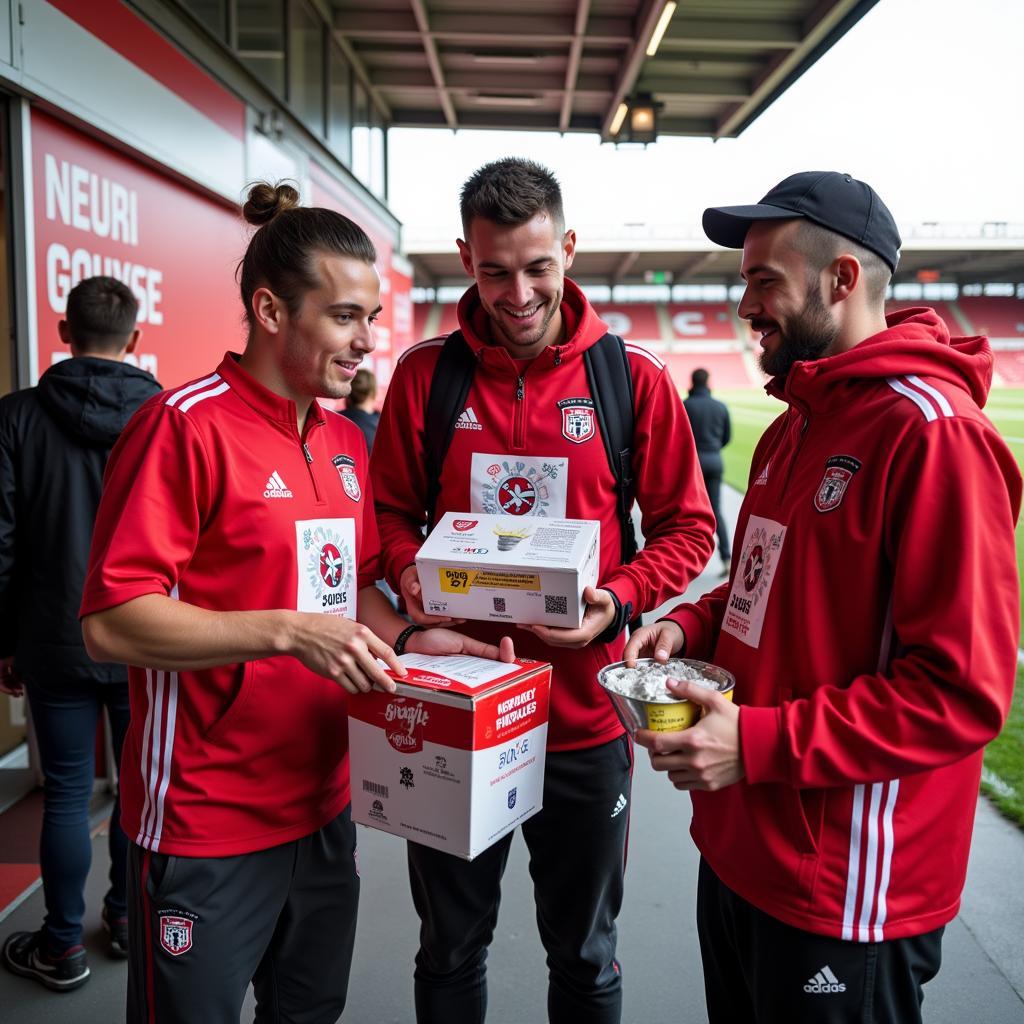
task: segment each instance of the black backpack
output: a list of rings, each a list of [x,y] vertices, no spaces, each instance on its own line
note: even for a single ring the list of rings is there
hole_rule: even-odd
[[[616,483],[618,512],[621,526],[621,564],[631,562],[638,550],[631,512],[635,495],[632,465],[634,415],[632,378],[624,342],[620,337],[607,333],[583,355],[598,426]],[[432,377],[424,427],[428,493],[426,499],[428,533],[434,524],[442,467],[453,437],[456,421],[464,408],[476,368],[476,361],[461,332],[456,329],[445,341]]]

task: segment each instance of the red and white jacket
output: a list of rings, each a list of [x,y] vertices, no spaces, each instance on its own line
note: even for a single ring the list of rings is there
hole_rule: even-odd
[[[635,415],[633,465],[645,547],[632,563],[623,567],[614,480],[596,420],[591,413],[589,431],[569,430],[568,415],[592,399],[582,356],[607,330],[576,285],[567,279],[562,307],[566,342],[548,347],[531,362],[516,362],[502,345],[489,344],[489,321],[473,286],[457,307],[461,329],[478,360],[475,376],[442,470],[437,518],[445,512],[496,512],[600,520],[601,530],[600,582],[638,614],[679,594],[704,567],[713,548],[714,519],[704,489],[687,416],[662,361],[636,345],[626,344],[634,388]],[[425,516],[424,419],[433,372],[445,338],[438,338],[413,347],[403,355],[392,379],[376,436],[371,469],[386,573],[393,586],[419,550]],[[624,639],[574,650],[546,646],[530,632],[513,629],[517,654],[554,663],[548,749],[559,750],[596,746],[622,735],[622,726],[596,679],[597,670],[620,657]],[[509,628],[496,623],[469,622],[460,630],[495,640]],[[507,487],[518,499],[511,508],[501,501]]]
[[[240,368],[230,353],[212,375],[151,399],[130,421],[109,459],[81,609],[83,617],[148,594],[168,595],[202,608],[222,611],[284,609],[356,616],[356,591],[379,577],[379,550],[363,435],[353,423],[313,403],[301,438],[294,403],[267,390]],[[201,670],[161,671],[130,667],[131,721],[121,765],[122,822],[128,837],[146,849],[187,856],[228,856],[268,848],[314,832],[343,810],[349,800],[346,694],[339,686],[313,673],[292,657],[283,656]]]
[[[737,527],[731,581],[672,614],[686,634],[686,654],[711,661],[734,672],[745,780],[715,793],[693,792],[692,836],[723,883],[762,910],[795,927],[848,940],[871,942],[923,933],[947,923],[957,912],[965,876],[984,746],[999,732],[1009,708],[1016,666],[1020,606],[1013,533],[1021,502],[1021,476],[1013,457],[981,410],[991,381],[992,356],[985,338],[950,340],[945,324],[928,308],[890,315],[888,329],[831,358],[796,364],[785,379],[770,382],[769,391],[790,405],[759,441]]]

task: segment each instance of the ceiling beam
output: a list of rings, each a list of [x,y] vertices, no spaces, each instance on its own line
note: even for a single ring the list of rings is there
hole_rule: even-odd
[[[802,37],[799,22],[769,21],[745,18],[739,19],[699,19],[686,17],[683,9],[677,12],[662,40],[659,53],[671,54],[678,51],[697,48],[737,51],[752,49],[795,49],[800,45]]]
[[[609,278],[609,285],[613,287],[622,281],[636,262],[640,254],[636,251],[625,253],[613,270]]]
[[[601,135],[602,141],[610,141],[610,127],[619,106],[632,89],[643,65],[646,55],[646,49],[664,5],[664,0],[644,0],[636,19],[632,45],[621,66],[619,78],[612,96],[612,100],[602,122]]]
[[[862,0],[838,0],[838,2],[821,4],[805,22],[801,44],[772,62],[763,74],[754,82],[749,98],[719,119],[714,132],[715,138],[732,136],[797,69],[844,19],[860,4]]]
[[[335,30],[334,35],[336,41],[344,53],[357,77],[369,94],[386,122],[390,122],[392,118],[390,106],[375,85],[360,57],[347,39]]]
[[[712,99],[741,102],[750,95],[751,88],[750,81],[742,77],[692,76],[658,77],[655,69],[651,75],[643,74],[637,81],[635,87],[636,91],[649,92],[657,97],[674,96],[685,99],[690,97],[703,100]]]
[[[438,56],[436,44],[430,33],[430,26],[423,0],[410,0],[428,63],[437,93],[448,127],[454,130],[458,128],[458,121],[453,104],[445,86],[444,73]]]
[[[435,39],[478,40],[485,45],[500,46],[512,43],[539,47],[549,43],[564,46],[572,42],[577,18],[575,14],[555,14],[484,12],[451,13],[435,10],[431,20],[430,32]],[[412,12],[362,9],[358,10],[335,10],[334,29],[349,37],[378,42],[419,35],[418,21]],[[627,17],[595,17],[588,20],[587,44],[626,45],[632,42],[632,20]]]
[[[675,282],[679,283],[694,277],[710,264],[717,262],[720,253],[717,251],[702,253],[696,253],[692,258],[679,262],[675,275]]]
[[[559,119],[559,132],[565,132],[568,128],[571,116],[573,100],[582,54],[584,37],[586,32],[590,8],[590,0],[579,0],[576,15],[573,40],[570,46],[564,81],[564,94]]]

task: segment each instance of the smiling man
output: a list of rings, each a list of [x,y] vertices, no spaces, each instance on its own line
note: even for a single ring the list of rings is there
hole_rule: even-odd
[[[396,652],[498,656],[498,648],[449,631],[408,626],[377,588],[379,550],[363,435],[353,423],[321,407],[315,399],[347,396],[359,364],[374,348],[372,325],[380,309],[374,247],[360,227],[334,211],[298,207],[294,188],[254,185],[243,212],[257,226],[241,264],[240,286],[249,334],[243,355],[228,353],[213,374],[153,397],[128,425],[110,459],[81,610],[89,654],[130,664],[131,719],[121,770],[123,825],[131,841],[129,869],[129,1024],[237,1024],[248,984],[253,980],[259,1024],[298,1020],[334,1024],[344,1008],[354,937],[359,886],[349,799],[346,703],[374,685],[395,689],[376,659],[405,674]],[[511,643],[505,639],[501,654],[511,660]]]
[[[950,338],[947,326],[930,308],[885,313],[885,287],[898,262],[900,241],[892,215],[869,185],[837,172],[804,172],[785,179],[755,205],[707,209],[703,227],[713,242],[741,249],[745,291],[738,310],[761,333],[762,367],[773,376],[766,389],[788,406],[757,444],[736,531],[737,543],[730,582],[632,635],[624,656],[681,654],[715,663],[736,675],[735,703],[686,682],[669,688],[706,709],[701,722],[683,733],[638,732],[655,768],[693,796],[692,836],[702,853],[696,910],[711,1024],[739,1021],[910,1024],[920,1022],[923,987],[939,970],[943,927],[956,915],[966,872],[984,745],[997,734],[1008,712],[1016,667],[1019,596],[1013,533],[1021,502],[1021,476],[1012,455],[982,411],[992,376],[992,354],[985,338]]]
[[[714,528],[686,415],[665,366],[652,354],[611,336],[579,288],[566,276],[576,252],[576,234],[565,227],[560,189],[551,172],[525,159],[506,159],[484,166],[466,181],[460,202],[465,237],[457,242],[465,271],[475,282],[458,304],[459,331],[447,339],[429,340],[405,353],[391,382],[375,445],[372,472],[387,573],[416,621],[426,623],[414,561],[425,523],[449,511],[595,519],[601,526],[600,586],[585,591],[588,606],[580,629],[525,627],[519,650],[554,665],[543,809],[522,826],[530,854],[541,937],[549,957],[548,1013],[553,1022],[612,1024],[620,1019],[622,996],[615,923],[622,899],[632,755],[627,736],[596,679],[596,670],[620,657],[624,624],[681,591],[708,561]],[[419,1024],[480,1024],[486,1013],[485,961],[498,911],[501,879],[512,838],[511,834],[469,863],[420,845],[409,843],[410,882],[422,925],[415,975],[416,1012]],[[635,495],[642,512],[646,548],[631,560],[625,558],[620,495],[602,440],[605,427],[590,378],[591,358],[609,346],[620,367],[621,394],[631,395],[632,446],[629,506]],[[428,411],[439,361],[455,348],[473,368],[464,401],[455,411],[450,445],[436,474],[428,467],[431,435],[447,427]],[[466,632],[490,642],[499,634],[494,623],[470,623]]]

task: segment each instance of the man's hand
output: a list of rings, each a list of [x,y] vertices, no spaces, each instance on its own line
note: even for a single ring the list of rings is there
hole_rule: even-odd
[[[0,692],[5,693],[13,697],[21,697],[24,692],[24,683],[16,674],[14,668],[14,657],[0,658]]]
[[[576,649],[584,647],[605,630],[615,618],[616,610],[614,600],[608,590],[586,587],[583,596],[587,605],[581,626],[577,628],[555,627],[540,625],[521,625],[519,628],[532,632],[548,645]]]
[[[684,648],[685,636],[681,627],[672,620],[662,620],[636,630],[631,636],[623,652],[623,659],[628,667],[633,668],[638,657],[653,657],[655,661],[666,662],[670,656],[679,652]]]
[[[377,663],[378,657],[400,676],[406,675],[407,671],[391,648],[378,637],[365,625],[346,618],[315,613],[295,613],[288,651],[310,670],[335,682],[351,694],[369,692],[375,685],[389,692],[395,692],[396,684]]]
[[[410,564],[403,571],[400,577],[400,592],[405,604],[407,613],[414,623],[427,626],[443,624],[451,625],[460,623],[466,620],[449,617],[430,615],[424,611],[422,603],[422,588],[418,578],[418,572],[415,564]]]
[[[689,729],[677,732],[637,731],[636,742],[648,749],[652,766],[656,771],[665,771],[675,788],[682,790],[718,790],[733,784],[745,776],[739,744],[739,708],[717,691],[688,682],[669,680],[668,687],[674,694],[701,706],[703,713],[702,719]]]
[[[514,662],[515,657],[513,641],[510,637],[502,637],[498,647],[445,628],[434,628],[412,634],[406,644],[406,652],[437,656],[444,655],[465,655],[490,659],[508,663]]]

